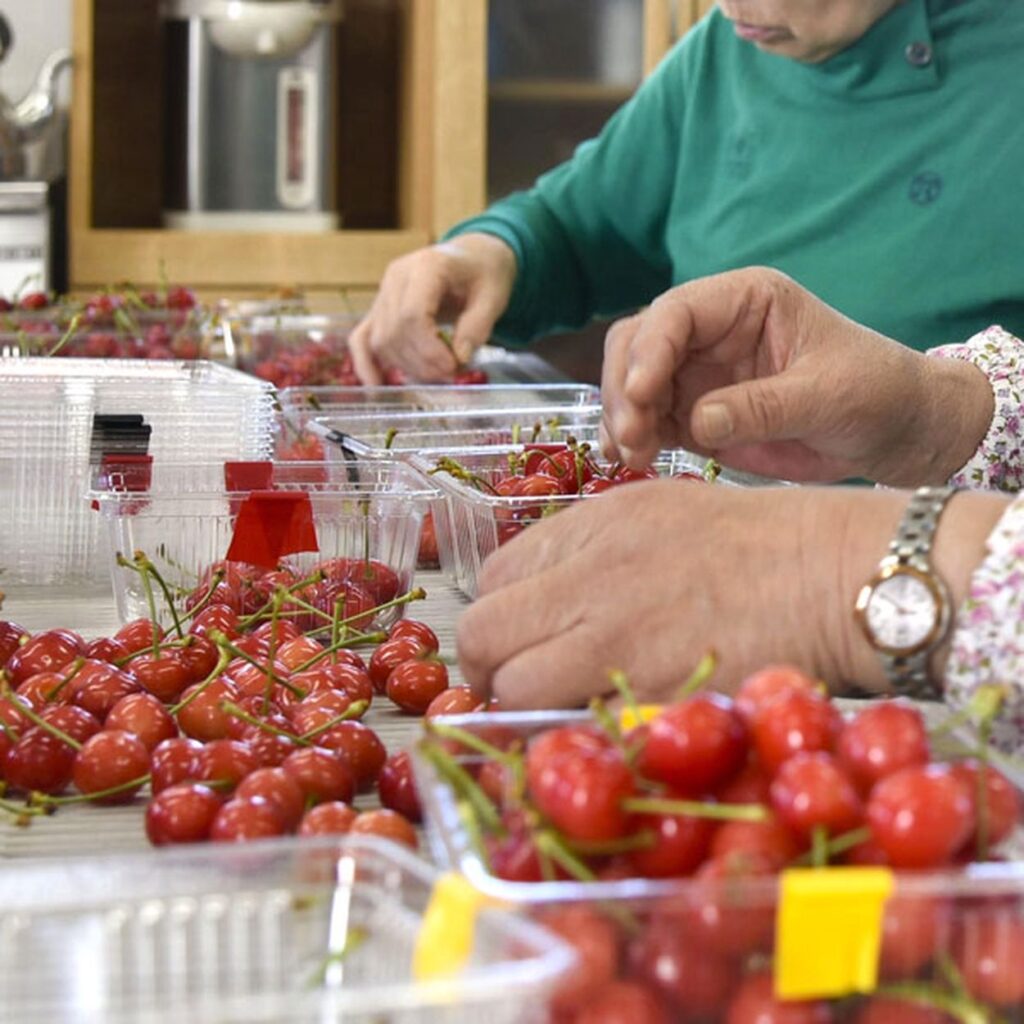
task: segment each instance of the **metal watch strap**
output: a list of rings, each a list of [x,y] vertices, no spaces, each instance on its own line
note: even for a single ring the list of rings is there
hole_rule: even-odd
[[[919,487],[912,496],[888,550],[888,559],[934,576],[931,560],[931,551],[938,522],[947,503],[955,492],[955,487]],[[942,640],[940,636],[934,645],[907,657],[897,657],[880,652],[887,674],[897,692],[921,699],[941,699],[941,688],[929,678],[928,663],[935,646]]]

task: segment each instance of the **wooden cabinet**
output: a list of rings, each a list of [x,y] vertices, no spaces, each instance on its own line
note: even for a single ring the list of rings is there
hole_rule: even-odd
[[[390,260],[431,240],[453,222],[484,207],[487,195],[488,0],[347,0],[342,31],[346,36],[340,67],[339,188],[349,200],[341,230],[313,234],[174,231],[160,227],[160,179],[163,160],[158,71],[160,47],[158,0],[74,0],[73,48],[75,56],[69,171],[69,279],[75,291],[128,281],[151,285],[168,278],[211,291],[255,291],[293,285],[307,290],[372,289]],[[643,66],[649,69],[708,5],[708,0],[636,0],[642,7]],[[626,99],[632,86],[570,81],[559,84],[555,98],[600,106]],[[543,82],[522,81],[505,84],[505,102],[531,101],[551,87]],[[502,102],[502,84],[493,82],[489,100]]]

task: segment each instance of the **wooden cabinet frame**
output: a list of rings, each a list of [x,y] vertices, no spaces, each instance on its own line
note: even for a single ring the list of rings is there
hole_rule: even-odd
[[[398,230],[325,232],[314,234],[173,231],[166,229],[101,229],[91,224],[93,149],[93,0],[73,0],[74,85],[71,112],[69,178],[69,279],[74,290],[102,287],[123,280],[155,285],[163,274],[204,289],[266,288],[292,282],[308,288],[354,288],[374,286],[390,260],[429,241],[448,225],[483,208],[485,192],[486,82],[486,3],[482,0],[402,0],[405,39],[402,132],[400,140],[399,225]]]
[[[391,259],[431,241],[449,225],[484,208],[486,192],[487,0],[400,0],[404,29],[401,136],[399,142],[399,227],[395,230],[343,230],[313,234],[299,233],[184,232],[165,229],[96,228],[92,223],[94,0],[73,0],[74,83],[71,112],[69,178],[69,280],[74,291],[98,288],[124,281],[155,285],[164,274],[205,290],[265,289],[292,283],[308,289],[373,288]],[[644,0],[644,67],[650,71],[672,43],[710,6],[710,0]]]

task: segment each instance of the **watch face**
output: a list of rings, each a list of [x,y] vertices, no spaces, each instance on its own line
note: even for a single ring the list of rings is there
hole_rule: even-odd
[[[923,580],[914,574],[898,572],[876,583],[869,597],[864,612],[866,625],[878,644],[896,653],[911,653],[926,644],[932,637],[939,621],[941,610],[935,594]]]

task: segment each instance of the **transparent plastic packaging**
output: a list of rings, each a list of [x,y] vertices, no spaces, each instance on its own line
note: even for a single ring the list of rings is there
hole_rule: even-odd
[[[399,594],[409,591],[413,581],[424,515],[438,496],[439,490],[405,464],[383,461],[338,463],[269,462],[243,465],[240,473],[221,462],[183,464],[156,460],[141,481],[134,466],[124,469],[115,462],[96,471],[89,497],[103,519],[107,535],[110,568],[119,615],[125,621],[151,614],[146,582],[135,569],[119,563],[118,554],[131,558],[136,551],[145,553],[175,595],[190,595],[201,589],[211,567],[223,563],[242,531],[259,536],[276,528],[280,498],[290,495],[297,499],[291,516],[306,516],[318,549],[284,553],[278,563],[303,580],[318,566],[335,559],[381,563],[395,573]],[[390,608],[374,617],[374,628],[385,627],[402,614],[399,608]],[[173,621],[165,600],[156,594],[156,608],[164,625]]]
[[[0,562],[3,584],[32,586],[59,583],[94,584],[106,578],[106,562],[99,540],[99,522],[85,500],[92,466],[110,442],[117,449],[119,439],[100,430],[100,420],[134,420],[146,430],[135,435],[136,449],[163,460],[266,459],[271,452],[274,416],[272,388],[237,371],[205,361],[23,358],[0,358],[0,501],[8,511],[8,527],[0,533]]]
[[[468,963],[460,973],[428,981],[415,980],[410,966],[422,916],[438,876],[436,871],[396,845],[371,838],[347,837],[333,840],[273,840],[239,846],[181,848],[154,854],[20,863],[0,873],[0,1018],[19,1024],[252,1024],[318,1024],[342,1020],[356,1024],[471,1024],[484,1019],[495,1024],[525,1024],[543,1020],[546,996],[573,960],[567,947],[538,927],[501,910],[484,910],[478,922]]]
[[[875,989],[788,1003],[785,1011],[771,1005],[773,964],[780,958],[778,913],[784,897],[779,874],[647,879],[611,870],[607,880],[510,881],[493,874],[486,855],[490,848],[478,829],[469,827],[466,807],[419,746],[413,748],[415,774],[425,814],[425,828],[437,862],[461,872],[480,892],[566,935],[566,928],[592,936],[582,944],[601,968],[585,977],[591,992],[607,978],[640,983],[660,994],[662,1015],[650,1019],[681,1024],[698,1018],[711,1024],[769,1020],[830,1022],[919,1021],[1019,1021],[1024,1011],[1024,868],[1019,827],[995,852],[998,859],[930,870],[893,870],[893,888],[883,901]],[[548,729],[594,721],[587,712],[549,712],[452,715],[438,720],[508,749]],[[840,881],[816,902],[816,910],[842,915],[850,907],[849,883]],[[589,994],[575,984],[557,992],[555,1019],[573,1019],[571,1009]],[[487,759],[450,739],[453,761],[470,773]],[[835,923],[820,943],[841,951],[849,936]],[[1003,768],[1018,787],[1020,775]]]
[[[510,446],[495,445],[487,447],[436,447],[409,454],[409,463],[436,483],[444,494],[446,510],[438,519],[438,546],[441,567],[468,597],[476,597],[478,577],[485,559],[501,545],[534,522],[590,497],[576,494],[560,494],[537,497],[504,496],[495,492],[494,487],[523,457],[524,445]],[[708,459],[678,448],[662,453],[654,467],[661,478],[682,475],[702,478]],[[721,470],[715,479],[715,485],[738,486],[773,486],[781,482],[729,470]],[[576,441],[589,443],[596,450],[599,417],[589,426],[581,425],[570,432]],[[559,427],[554,438],[537,440],[541,450],[553,442],[556,446],[567,439]],[[452,459],[464,474],[460,477],[438,467]],[[329,455],[338,459],[338,454],[328,449]]]

